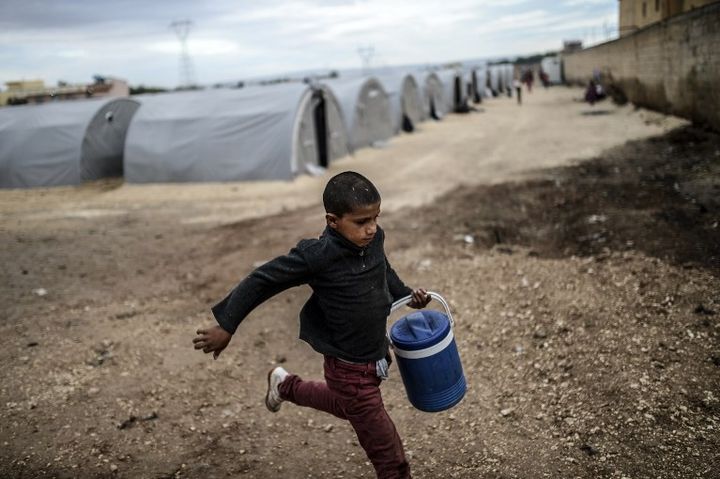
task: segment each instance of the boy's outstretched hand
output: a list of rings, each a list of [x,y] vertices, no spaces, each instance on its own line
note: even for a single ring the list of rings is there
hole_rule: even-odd
[[[426,290],[421,288],[412,291],[412,301],[408,305],[409,307],[417,309],[421,309],[425,307],[430,302],[432,298],[428,295]]]
[[[194,345],[194,349],[198,350],[202,349],[203,353],[208,353],[213,352],[213,358],[217,359],[223,350],[226,348],[232,337],[233,336],[218,325],[205,329],[199,329],[196,331],[197,335],[193,340]]]

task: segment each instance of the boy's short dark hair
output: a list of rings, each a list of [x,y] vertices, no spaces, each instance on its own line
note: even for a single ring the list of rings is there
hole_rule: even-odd
[[[352,171],[346,171],[331,178],[328,182],[323,193],[323,202],[326,212],[341,216],[359,207],[369,205],[380,202],[381,198],[378,191],[371,181],[360,174]]]

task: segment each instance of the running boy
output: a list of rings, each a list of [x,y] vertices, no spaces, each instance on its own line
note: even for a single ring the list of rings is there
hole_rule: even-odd
[[[377,223],[381,200],[379,192],[368,179],[355,172],[343,172],[330,179],[323,194],[327,226],[319,239],[302,240],[289,253],[260,266],[235,287],[232,292],[211,309],[219,325],[197,331],[193,346],[217,357],[226,347],[242,320],[260,303],[291,287],[307,283],[314,291],[300,312],[300,337],[324,356],[324,382],[306,381],[278,366],[269,372],[265,404],[270,411],[277,412],[284,401],[324,411],[349,421],[380,478],[410,478],[410,471],[399,435],[384,407],[379,387],[382,378],[386,377],[389,356],[385,325],[393,301],[412,294],[411,307],[420,309],[431,300],[424,289],[411,290],[403,283],[391,267],[384,253],[384,233]]]

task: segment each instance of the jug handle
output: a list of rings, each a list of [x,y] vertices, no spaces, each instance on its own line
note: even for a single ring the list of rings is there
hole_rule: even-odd
[[[428,295],[442,304],[449,319],[452,327],[454,327],[454,319],[451,312],[448,304],[444,298],[439,294],[435,292],[429,291],[427,293]],[[409,295],[396,301],[391,305],[390,313],[392,313],[403,306],[408,304],[412,301],[412,297],[413,296]]]

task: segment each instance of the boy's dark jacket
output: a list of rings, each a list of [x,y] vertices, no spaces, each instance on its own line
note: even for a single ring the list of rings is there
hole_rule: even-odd
[[[256,269],[231,291],[229,295],[211,309],[222,329],[234,334],[241,321],[257,306],[271,297],[291,287],[307,283],[312,289],[313,293],[300,312],[300,338],[307,342],[319,353],[354,362],[368,362],[382,359],[387,354],[386,323],[392,302],[413,292],[398,277],[387,260],[384,251],[384,231],[379,227],[371,243],[365,248],[358,247],[331,228],[327,227],[319,239],[302,240],[286,255],[278,257]]]

